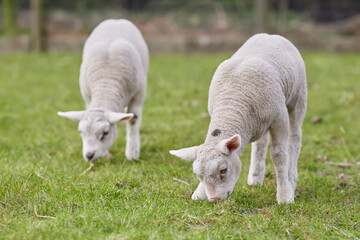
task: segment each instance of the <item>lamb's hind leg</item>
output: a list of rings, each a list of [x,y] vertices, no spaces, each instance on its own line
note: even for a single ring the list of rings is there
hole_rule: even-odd
[[[265,162],[267,151],[269,140],[269,135],[267,131],[260,139],[255,142],[252,143],[251,154],[251,160],[249,172],[248,177],[248,185],[262,185],[263,183],[265,172]]]
[[[302,133],[301,130],[302,123],[305,115],[306,109],[306,100],[300,99],[297,103],[294,109],[290,113],[289,111],[290,125],[289,150],[290,157],[289,174],[289,179],[292,186],[295,192],[298,177],[297,168],[298,158],[300,153]]]
[[[289,135],[289,119],[286,107],[279,115],[278,119],[272,124],[270,128],[270,132],[272,139],[270,154],[274,165],[277,179],[277,199],[278,203],[290,203],[294,201],[294,191],[290,183],[288,175],[289,167],[288,141]]]
[[[139,159],[140,151],[140,128],[142,117],[142,99],[137,96],[131,100],[131,101],[128,106],[128,113],[134,113],[134,117],[126,123],[126,149],[125,154],[128,160]]]

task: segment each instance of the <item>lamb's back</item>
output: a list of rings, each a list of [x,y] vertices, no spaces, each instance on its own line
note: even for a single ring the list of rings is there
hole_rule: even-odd
[[[306,86],[305,69],[303,61],[297,49],[287,40],[279,36],[275,36],[264,34],[258,34],[251,38],[229,59],[220,64],[214,75],[210,86],[208,108],[211,119],[208,135],[216,128],[221,129],[228,128],[225,126],[231,126],[233,133],[239,132],[238,127],[248,129],[248,137],[251,141],[255,140],[263,134],[274,120],[279,116],[280,111],[283,111],[284,105],[290,109],[296,101],[300,94],[306,95]]]
[[[209,110],[210,114],[215,105],[221,108],[221,104],[228,101],[229,98],[235,98],[237,102],[250,102],[254,105],[257,101],[261,105],[267,107],[279,101],[285,101],[285,104],[291,104],[294,99],[301,89],[306,88],[305,67],[300,54],[294,45],[286,39],[278,35],[258,34],[249,39],[231,58],[219,65],[213,77],[210,88],[209,97]]]
[[[272,79],[277,81],[277,84],[280,84],[283,92],[286,98],[287,104],[292,101],[292,97],[303,88],[306,87],[305,65],[301,56],[298,50],[290,41],[283,37],[278,35],[271,35],[262,33],[264,34],[257,34],[250,38],[230,59],[239,63],[247,59],[256,58],[270,66],[269,71],[270,69],[269,75],[274,74],[275,71],[279,74],[278,78]]]
[[[102,50],[103,54],[109,54],[109,48],[113,47],[112,44],[117,41],[122,41],[132,45],[136,49],[137,53],[140,57],[143,68],[144,73],[146,74],[148,69],[149,59],[149,55],[147,46],[145,41],[141,33],[135,25],[131,22],[125,19],[108,19],[99,24],[92,32],[88,38],[84,46],[83,55],[83,61],[86,61],[92,57],[96,51]]]
[[[121,19],[117,20],[110,19],[102,22],[92,31],[85,44],[83,52],[83,57],[80,72],[80,91],[87,106],[99,104],[107,99],[113,99],[106,102],[117,102],[113,107],[115,110],[115,105],[120,106],[121,110],[137,92],[145,92],[146,86],[146,76],[148,68],[149,59],[147,46],[139,30],[130,21]]]

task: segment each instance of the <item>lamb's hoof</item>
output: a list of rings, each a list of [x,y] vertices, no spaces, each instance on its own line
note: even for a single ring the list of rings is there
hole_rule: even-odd
[[[278,190],[277,195],[277,200],[278,204],[287,203],[293,203],[294,201],[294,192],[291,188],[291,187],[286,189],[278,191],[280,190]]]
[[[131,161],[134,160],[138,160],[139,158],[139,151],[138,151],[134,150],[136,151],[126,152],[125,154],[127,159]]]
[[[261,186],[263,183],[263,179],[262,179],[258,176],[248,175],[248,182],[247,180],[248,185],[253,186]]]
[[[198,194],[196,191],[192,194],[191,199],[194,200],[201,200],[202,201],[207,199],[207,198],[206,194],[205,196],[201,196],[201,194]]]

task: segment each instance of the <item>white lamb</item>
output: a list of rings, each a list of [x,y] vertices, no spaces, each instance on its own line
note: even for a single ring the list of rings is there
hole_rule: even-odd
[[[275,168],[277,179],[277,203],[290,203],[294,201],[294,194],[298,177],[297,170],[297,162],[301,146],[301,125],[306,112],[307,90],[305,66],[300,54],[294,45],[281,36],[264,34],[257,34],[249,39],[231,58],[220,64],[214,75],[210,86],[208,108],[211,120],[205,142],[199,146],[170,151],[170,153],[185,160],[193,160],[193,171],[201,182],[192,196],[193,200],[206,198],[211,202],[226,198],[231,194],[241,171],[241,163],[239,155],[247,144],[252,142],[251,162],[248,178],[248,185],[262,185],[265,172],[265,160],[269,140],[268,132],[270,132],[272,140],[270,154]]]
[[[85,44],[83,52],[83,58],[80,70],[80,90],[86,105],[86,111],[58,112],[58,115],[79,122],[78,129],[82,138],[83,144],[83,156],[86,161],[93,161],[108,153],[108,149],[114,142],[117,136],[117,123],[124,120],[131,120],[127,121],[126,148],[125,155],[130,160],[139,158],[140,148],[140,139],[139,130],[142,118],[142,106],[146,91],[148,64],[149,66],[149,57],[147,45],[140,32],[134,24],[127,20],[115,20],[112,19],[104,21],[97,26],[90,35]],[[121,113],[126,106],[128,113]]]

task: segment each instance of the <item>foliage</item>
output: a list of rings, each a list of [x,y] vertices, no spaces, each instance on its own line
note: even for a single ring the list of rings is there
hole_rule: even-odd
[[[3,0],[3,19],[4,17],[3,24],[4,28],[7,29],[12,28],[14,24],[14,17],[12,5],[12,1],[10,0]]]
[[[250,154],[249,145],[242,154],[243,170],[231,198],[213,205],[208,202],[191,201],[189,196],[199,182],[192,172],[191,163],[181,161],[169,155],[168,150],[200,144],[204,139],[209,121],[206,116],[208,87],[216,66],[231,54],[173,55],[152,55],[142,128],[142,153],[140,161],[126,161],[124,156],[125,132],[123,124],[119,126],[119,137],[112,149],[113,157],[109,163],[105,158],[96,163],[94,169],[80,176],[89,165],[83,161],[81,154],[81,141],[75,123],[57,116],[56,111],[79,110],[83,108],[77,81],[81,54],[54,54],[38,55],[32,54],[2,55],[0,61],[0,238],[5,239],[207,239],[276,239],[287,238],[322,239],[326,238],[345,239],[360,238],[359,185],[359,166],[355,163],[360,161],[358,134],[360,130],[360,94],[359,76],[360,54],[305,53],[304,58],[307,65],[309,92],[308,111],[303,130],[303,147],[299,162],[299,181],[295,203],[290,205],[276,205],[276,184],[273,166],[268,158],[264,187],[249,187],[246,183]],[[329,162],[348,162],[350,167],[339,167]],[[174,177],[188,182],[190,186],[173,179]]]
[[[128,9],[139,10],[148,8],[171,9],[183,8],[184,6],[197,8],[202,7],[216,3],[219,3],[223,5],[227,8],[236,8],[240,6],[252,6],[252,0],[244,0],[240,1],[234,0],[187,0],[180,1],[176,0],[105,0],[62,0],[44,0],[44,4],[46,8],[58,8],[71,10],[92,9],[103,9],[109,8],[124,7]],[[29,0],[12,0],[16,6],[28,8],[29,6]]]

